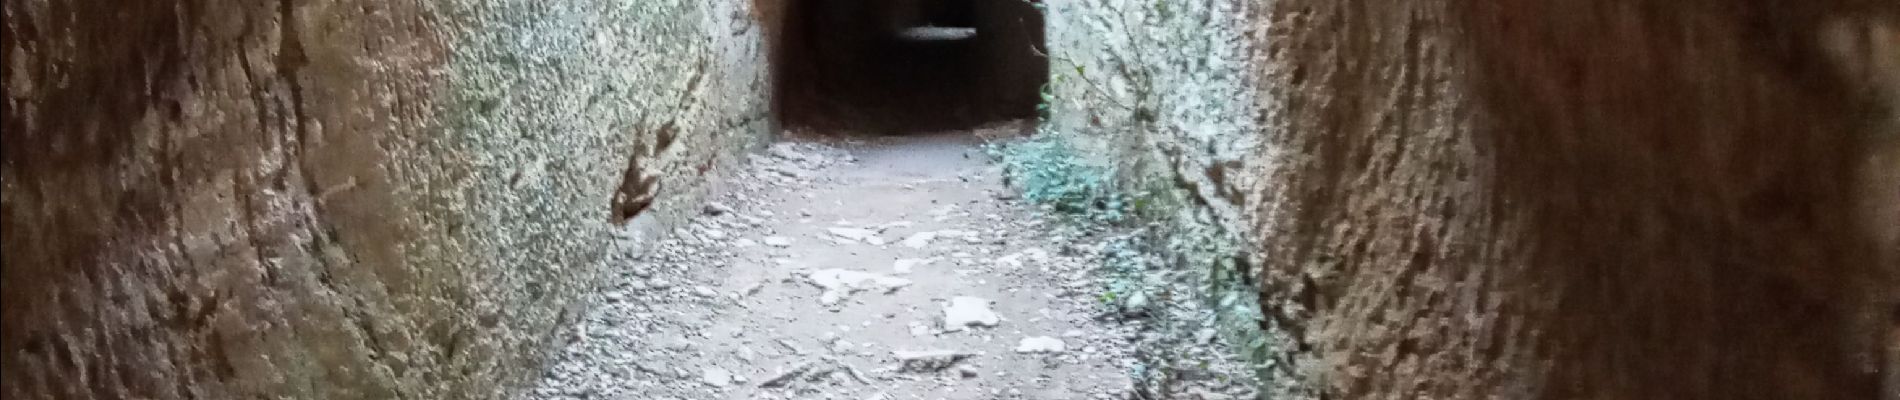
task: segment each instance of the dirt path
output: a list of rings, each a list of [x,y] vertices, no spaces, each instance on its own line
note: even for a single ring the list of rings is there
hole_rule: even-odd
[[[946,135],[882,139],[852,144],[780,143],[756,158],[703,215],[645,257],[624,263],[560,360],[528,397],[547,399],[1071,399],[1118,398],[1129,388],[1129,328],[1099,320],[1086,260],[1060,224],[1009,198],[996,169],[987,165],[973,136]]]

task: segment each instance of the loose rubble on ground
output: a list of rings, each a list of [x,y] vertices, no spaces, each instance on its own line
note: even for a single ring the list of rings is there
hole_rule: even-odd
[[[543,399],[1119,399],[1131,397],[1132,344],[1140,328],[1103,311],[1090,276],[1097,239],[1078,234],[1056,234],[1060,221],[1014,200],[968,138],[929,137],[882,145],[779,142],[750,160],[746,170],[731,179],[699,216],[643,253],[630,240],[616,253],[599,298],[529,397]]]

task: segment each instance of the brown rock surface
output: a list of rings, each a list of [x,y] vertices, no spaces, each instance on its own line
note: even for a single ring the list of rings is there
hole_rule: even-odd
[[[1212,218],[1153,212],[1178,235],[1214,225],[1253,243],[1235,264],[1257,266],[1268,338],[1289,341],[1271,349],[1277,383],[1293,382],[1291,394],[1332,398],[1873,398],[1879,332],[1890,332],[1896,289],[1892,207],[1893,139],[1891,72],[1896,6],[1888,1],[1357,2],[1288,0],[1234,5],[1232,10],[1110,2],[1065,3],[1050,21],[1055,60],[1060,104],[1049,128],[1071,134],[1125,172],[1122,180],[1156,198],[1183,198]],[[1237,85],[1258,87],[1255,100],[1213,91]],[[1829,23],[1845,25],[1848,39],[1830,39]],[[1220,18],[1246,14],[1241,25]]]
[[[1478,4],[1359,7],[1350,3],[1283,2],[1275,10],[1288,108],[1283,146],[1306,151],[1278,175],[1280,219],[1258,221],[1268,255],[1267,286],[1292,290],[1265,295],[1267,302],[1312,318],[1302,331],[1319,361],[1320,387],[1337,397],[1746,398],[1871,398],[1875,385],[1863,358],[1875,353],[1860,315],[1892,305],[1894,265],[1878,258],[1876,237],[1856,228],[1872,217],[1857,206],[1859,162],[1875,155],[1866,138],[1891,132],[1870,132],[1858,81],[1837,75],[1820,47],[1818,26],[1828,18],[1892,18],[1890,4],[1877,13],[1838,3],[1623,2]]]
[[[634,187],[621,197],[648,197],[643,226],[664,226],[695,204],[713,169],[765,133],[763,41],[743,2],[532,2],[228,1],[126,2],[31,0],[5,4],[4,249],[4,338],[0,343],[6,399],[235,398],[507,398],[537,370],[554,331],[567,325],[600,262],[617,187]]]

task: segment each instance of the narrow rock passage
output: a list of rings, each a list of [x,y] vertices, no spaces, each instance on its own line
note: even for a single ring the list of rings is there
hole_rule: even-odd
[[[540,399],[1071,399],[1118,398],[1129,389],[1129,327],[1099,319],[1087,245],[1059,222],[1012,200],[996,169],[987,164],[977,138],[965,133],[830,144],[785,141],[754,157],[700,217],[642,256],[625,254],[605,276],[603,295],[530,398]]]

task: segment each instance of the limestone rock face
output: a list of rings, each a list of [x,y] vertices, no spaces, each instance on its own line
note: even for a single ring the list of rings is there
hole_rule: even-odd
[[[1227,254],[1168,249],[1189,271],[1227,265],[1259,289],[1274,398],[1873,398],[1878,338],[1895,332],[1895,273],[1891,179],[1900,168],[1891,109],[1900,94],[1879,71],[1900,53],[1895,3],[1860,1],[1492,2],[1385,2],[1280,0],[1264,2],[1048,2],[1055,113],[1045,126],[1121,172],[1120,185],[1141,196],[1143,218],[1161,222],[1171,241],[1232,241],[1242,250]]]
[[[768,131],[765,29],[757,21],[772,10],[749,1],[462,1],[109,2],[82,0],[25,0],[5,4],[4,212],[4,339],[0,341],[0,397],[14,399],[157,398],[456,399],[507,398],[537,371],[556,330],[572,319],[617,225],[649,233],[689,211],[724,165]]]

